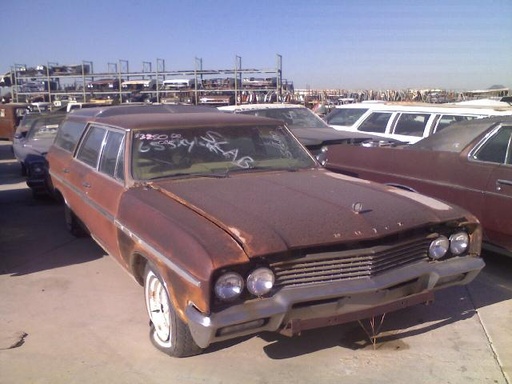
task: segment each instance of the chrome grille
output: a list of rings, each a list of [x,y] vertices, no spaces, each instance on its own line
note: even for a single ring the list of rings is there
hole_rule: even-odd
[[[378,246],[362,249],[344,251],[309,254],[303,257],[285,261],[275,262],[270,265],[276,276],[275,286],[279,287],[308,284],[313,284],[375,276],[386,271],[419,261],[428,259],[428,248],[431,240],[423,238],[391,246]]]

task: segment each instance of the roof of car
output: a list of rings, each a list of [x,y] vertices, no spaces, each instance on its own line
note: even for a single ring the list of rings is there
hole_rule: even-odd
[[[366,102],[336,106],[336,109],[345,109],[366,108],[378,112],[382,111],[391,112],[397,112],[440,113],[457,113],[481,115],[508,115],[512,114],[512,107],[509,105],[499,107],[495,106],[476,105],[474,106],[468,105],[466,106],[453,103],[433,104],[418,102],[388,102],[376,101],[374,102]]]
[[[282,124],[280,120],[245,115],[229,114],[220,112],[214,108],[183,105],[140,105],[136,106],[123,106],[105,107],[76,110],[68,115],[68,119],[73,120],[81,120],[92,121],[129,129],[159,128],[173,126],[180,127],[207,126],[209,125],[213,127],[224,125],[242,125],[257,124],[262,125],[275,124]]]
[[[269,109],[302,108],[306,108],[305,106],[298,104],[274,103],[272,104],[244,104],[240,105],[222,106],[217,108],[221,111],[231,111],[229,112],[238,111],[245,111],[258,110]]]

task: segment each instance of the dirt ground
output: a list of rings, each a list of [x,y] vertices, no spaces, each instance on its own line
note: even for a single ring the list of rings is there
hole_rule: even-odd
[[[371,325],[368,321],[305,332],[300,337],[288,338],[274,334],[266,334],[214,345],[202,355],[184,359],[171,358],[155,349],[147,338],[149,330],[142,288],[89,238],[76,239],[65,230],[62,207],[49,199],[34,199],[20,174],[20,167],[12,157],[8,141],[0,144],[0,383],[178,383],[183,384],[214,383],[389,383],[512,384],[512,259],[485,252],[486,268],[469,286],[452,288],[439,293],[434,303],[387,314],[380,325],[380,319],[373,325],[381,331],[375,345],[367,336]]]

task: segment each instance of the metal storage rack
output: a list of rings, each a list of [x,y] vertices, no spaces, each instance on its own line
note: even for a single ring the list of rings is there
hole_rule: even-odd
[[[53,102],[66,99],[73,99],[79,101],[98,101],[116,103],[135,101],[172,102],[219,105],[224,104],[237,104],[247,102],[256,102],[250,98],[257,94],[258,102],[282,100],[285,93],[293,92],[293,84],[283,80],[282,71],[282,55],[277,55],[275,67],[266,69],[243,68],[241,56],[235,56],[235,64],[233,68],[215,70],[203,69],[203,62],[201,58],[195,58],[195,69],[168,71],[165,67],[165,60],[156,59],[156,67],[150,62],[143,62],[142,71],[131,73],[128,61],[120,60],[116,63],[108,63],[106,72],[94,73],[92,61],[84,61],[80,64],[63,66],[50,62],[46,65],[30,68],[21,64],[15,64],[11,72],[13,80],[12,92],[13,100],[17,102],[30,101],[40,101]]]

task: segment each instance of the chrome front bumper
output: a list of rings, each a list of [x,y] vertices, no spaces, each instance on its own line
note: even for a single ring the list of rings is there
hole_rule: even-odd
[[[303,330],[345,323],[378,315],[433,300],[434,291],[451,286],[467,284],[475,278],[485,264],[481,258],[468,256],[435,263],[425,262],[411,265],[370,278],[363,278],[313,285],[306,285],[284,288],[269,298],[255,299],[206,316],[191,305],[187,307],[186,314],[190,330],[195,341],[200,347],[205,348],[212,343],[267,331],[277,331],[287,335],[299,334]]]

